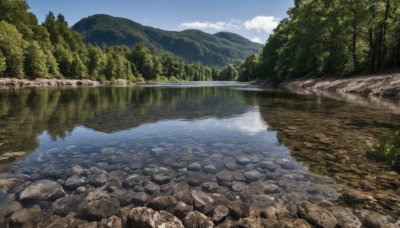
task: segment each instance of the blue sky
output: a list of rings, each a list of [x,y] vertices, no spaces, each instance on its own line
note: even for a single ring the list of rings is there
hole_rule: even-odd
[[[181,0],[71,0],[27,0],[30,6],[32,12],[36,14],[41,23],[44,19],[45,15],[50,11],[63,14],[71,26],[82,18],[99,13],[128,18],[144,25],[150,26],[167,30],[179,31],[187,29],[199,29],[209,33],[215,33],[221,31],[228,31],[236,33],[254,41],[264,43],[273,29],[281,19],[286,18],[286,12],[293,4],[293,0]]]

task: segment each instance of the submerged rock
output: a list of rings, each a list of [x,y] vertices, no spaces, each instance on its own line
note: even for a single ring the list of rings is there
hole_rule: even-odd
[[[248,172],[244,172],[244,177],[245,177],[247,181],[255,181],[260,180],[265,178],[265,175],[257,171],[246,171]]]
[[[85,199],[79,204],[78,213],[81,218],[91,220],[99,220],[103,218],[107,218],[115,214],[117,210],[120,206],[118,200],[112,198],[104,192],[100,191],[94,191],[89,193]]]
[[[12,174],[0,174],[0,193],[7,193],[12,189],[17,186],[21,184],[24,180],[20,175]]]
[[[218,205],[215,209],[214,207],[213,216],[212,218],[214,222],[218,223],[220,222],[229,215],[229,208],[225,206],[221,205]]]
[[[335,228],[338,223],[337,219],[336,219],[332,213],[327,210],[316,205],[306,201],[298,205],[298,216],[306,220],[311,224],[317,227]]]
[[[208,217],[201,213],[197,211],[193,211],[188,214],[187,215],[183,220],[183,223],[186,228],[210,228],[215,227],[215,226],[212,221]]]
[[[9,225],[12,227],[35,227],[42,217],[42,213],[40,207],[36,206],[35,206],[31,208],[24,208],[20,210],[14,212],[8,219]]]
[[[200,164],[198,163],[192,163],[188,166],[188,170],[193,171],[201,171],[202,168]]]
[[[191,194],[193,198],[193,203],[194,209],[206,213],[213,209],[212,208],[214,201],[214,199],[204,192],[192,190]]]
[[[176,202],[171,196],[165,195],[159,195],[149,201],[147,205],[148,207],[158,211],[159,210],[173,211],[171,209],[175,208]]]
[[[61,185],[56,182],[48,180],[42,180],[33,183],[27,187],[24,191],[21,192],[20,196],[20,200],[33,200],[38,201],[40,200],[49,201],[60,198],[61,197],[65,195],[65,193]]]
[[[171,214],[165,211],[158,212],[148,208],[141,207],[137,207],[130,210],[128,215],[127,222],[128,227],[136,227],[159,228],[182,228],[184,227],[181,221],[177,218]]]
[[[79,187],[85,184],[86,184],[86,179],[84,177],[80,177],[75,175],[71,177],[66,180],[65,185],[66,189],[70,190],[74,190]]]
[[[163,174],[153,174],[151,179],[152,179],[153,182],[161,185],[169,183],[171,181],[171,177],[167,176]]]

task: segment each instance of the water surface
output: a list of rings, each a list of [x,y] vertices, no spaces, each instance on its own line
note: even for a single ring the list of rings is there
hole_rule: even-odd
[[[177,192],[189,189],[207,192],[220,204],[235,202],[248,204],[257,208],[278,204],[289,205],[307,201],[327,206],[335,213],[357,214],[358,210],[365,209],[396,218],[400,215],[400,176],[385,164],[366,159],[365,153],[382,134],[400,128],[400,116],[392,104],[390,110],[380,107],[369,107],[314,95],[301,95],[282,90],[264,90],[237,83],[225,84],[167,84],[137,87],[58,89],[28,89],[0,91],[0,153],[23,151],[27,155],[15,160],[8,160],[1,163],[2,173],[23,174],[25,187],[32,182],[44,179],[53,180],[63,185],[68,195],[83,195],[113,183],[116,187],[128,192],[145,192],[151,197],[160,193],[172,195],[179,200]],[[70,168],[79,166],[88,172],[84,176],[84,192],[65,188],[65,183],[73,174]],[[154,193],[145,187],[154,181],[154,174],[161,174],[172,179],[164,183],[158,183]],[[1,196],[3,203],[18,199],[21,188],[17,188]],[[127,185],[126,180],[135,173],[143,179],[139,186]],[[355,203],[348,200],[356,194],[374,198]],[[94,183],[96,178],[94,170],[106,173],[104,182]],[[232,177],[228,180],[221,180],[216,173],[229,172]],[[56,213],[50,203],[45,206],[48,213]],[[216,183],[218,188],[210,189],[206,183]],[[252,171],[257,171],[258,177],[248,177]],[[25,207],[31,206],[32,202],[22,202]],[[350,192],[350,197],[342,197]],[[198,164],[200,168],[193,168]]]

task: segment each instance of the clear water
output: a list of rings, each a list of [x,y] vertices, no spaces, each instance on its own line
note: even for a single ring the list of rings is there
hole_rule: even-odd
[[[260,208],[277,203],[287,205],[307,200],[312,202],[329,204],[335,210],[355,210],[363,208],[398,217],[400,213],[400,183],[399,174],[391,170],[387,165],[366,159],[365,153],[382,134],[400,128],[400,115],[395,112],[397,105],[393,104],[389,110],[384,107],[365,106],[313,95],[301,95],[282,90],[264,90],[237,83],[193,83],[179,85],[169,84],[135,87],[59,89],[29,89],[0,91],[0,153],[22,151],[27,153],[21,158],[1,162],[2,173],[14,173],[23,175],[27,184],[42,179],[50,179],[63,184],[71,175],[70,168],[77,165],[88,170],[94,167],[107,171],[107,182],[117,180],[120,184],[133,173],[142,176],[145,185],[150,182],[152,174],[161,173],[172,178],[169,183],[160,184],[160,192],[173,195],[178,191],[176,184],[180,183],[190,189],[206,191],[202,185],[207,182],[220,183],[215,174],[221,171],[229,171],[234,177],[229,184],[220,184],[212,196],[219,202],[242,202]],[[374,201],[348,205],[340,196],[350,189],[374,197]],[[261,180],[250,180],[243,175],[249,171],[258,171],[263,175]],[[265,168],[261,163],[267,161],[279,166],[274,172]],[[144,191],[142,186],[135,188],[127,188],[117,183],[119,188],[129,191]],[[278,190],[266,193],[265,188],[267,184],[277,185]],[[189,166],[197,162],[202,168],[198,171],[191,171]],[[101,186],[92,186],[89,182],[84,185],[92,192]],[[18,199],[18,191],[14,196],[12,191],[4,195]],[[87,194],[74,191],[66,189],[67,194]],[[213,165],[216,171],[206,171],[208,165]],[[247,157],[248,161],[241,162],[237,159]]]

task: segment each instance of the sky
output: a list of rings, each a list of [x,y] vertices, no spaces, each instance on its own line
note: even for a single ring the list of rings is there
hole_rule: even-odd
[[[172,31],[181,31],[187,29],[198,29],[213,34],[222,31],[227,31],[236,33],[245,37],[255,42],[264,43],[280,21],[287,16],[286,11],[293,6],[293,0],[27,0],[31,10],[38,18],[42,23],[47,13],[51,11],[55,14],[63,14],[71,27],[82,18],[95,14],[107,14],[112,16],[128,18],[144,25]]]

